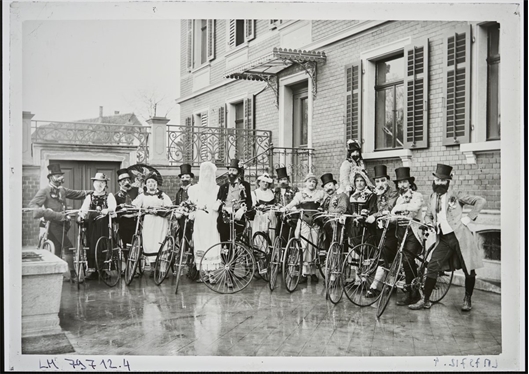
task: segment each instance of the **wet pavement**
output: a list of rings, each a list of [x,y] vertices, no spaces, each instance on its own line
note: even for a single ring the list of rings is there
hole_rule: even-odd
[[[100,281],[87,281],[77,291],[77,286],[64,282],[61,304],[60,325],[78,354],[132,355],[235,356],[417,356],[498,354],[502,352],[501,339],[501,295],[476,290],[472,299],[473,309],[469,314],[460,311],[465,288],[452,286],[445,298],[429,310],[415,311],[395,305],[395,295],[380,320],[376,319],[374,306],[361,308],[354,305],[344,296],[337,306],[325,300],[322,281],[299,285],[295,292],[289,293],[282,287],[271,292],[264,281],[255,279],[246,290],[230,295],[217,294],[206,287],[182,277],[178,295],[174,295],[174,278],[169,278],[159,287],[145,275],[126,286],[123,281],[111,289]]]

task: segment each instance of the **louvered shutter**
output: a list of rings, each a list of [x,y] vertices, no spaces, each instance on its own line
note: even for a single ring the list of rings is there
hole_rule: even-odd
[[[470,138],[470,40],[471,34],[469,25],[450,32],[445,39],[445,57],[443,66],[444,68],[444,120],[443,118],[444,132],[443,145],[455,145],[469,142]]]
[[[204,112],[203,113],[202,112],[200,116],[201,118],[201,126],[208,126],[208,112]]]
[[[193,45],[193,20],[187,20],[187,67],[188,71],[192,70],[193,66],[193,50],[194,52]]]
[[[218,120],[219,134],[218,153],[217,160],[221,161],[225,161],[225,159],[226,141],[227,143],[225,127],[226,129],[225,111],[225,107],[221,106],[218,110]]]
[[[406,98],[404,116],[404,148],[416,149],[421,148],[426,148],[428,145],[428,77],[429,70],[428,57],[428,39],[415,41],[412,45],[405,47],[404,59],[406,64],[405,77],[405,92]]]
[[[244,129],[246,130],[244,136],[244,160],[246,161],[254,157],[254,144],[253,144],[255,124],[254,121],[254,99],[253,94],[244,100]]]
[[[351,139],[358,140],[360,144],[362,143],[361,124],[361,117],[362,69],[362,65],[361,61],[345,66],[346,88],[346,135],[347,139]]]
[[[192,152],[193,148],[192,135],[193,117],[186,117],[185,122],[185,127],[183,137],[182,154],[183,158],[183,162],[191,163],[192,159]]]
[[[235,47],[236,37],[236,21],[235,19],[231,19],[229,20],[228,31],[228,39],[227,37],[229,47],[231,48]]]
[[[245,20],[244,24],[245,26],[245,41],[249,41],[254,39],[255,37],[255,20]]]
[[[207,20],[207,56],[209,62],[215,58],[216,36],[215,24],[215,20]]]

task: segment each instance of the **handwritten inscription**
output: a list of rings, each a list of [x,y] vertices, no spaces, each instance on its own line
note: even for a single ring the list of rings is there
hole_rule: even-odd
[[[89,359],[85,358],[81,359],[77,358],[54,358],[52,359],[39,360],[39,369],[43,369],[58,370],[63,369],[83,371],[89,370],[98,371],[131,371],[130,364],[128,360],[124,358],[119,360],[107,359]]]
[[[469,357],[457,358],[440,358],[436,357],[434,360],[434,366],[439,367],[456,368],[461,370],[484,369],[494,369],[498,368],[497,358],[483,358],[477,357],[473,358]]]

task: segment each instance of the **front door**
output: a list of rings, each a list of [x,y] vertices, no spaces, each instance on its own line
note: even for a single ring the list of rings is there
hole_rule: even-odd
[[[98,172],[104,173],[110,179],[107,191],[114,194],[119,190],[119,186],[117,182],[117,171],[120,167],[120,162],[103,162],[81,161],[50,160],[50,164],[57,163],[61,165],[61,169],[64,173],[65,182],[63,187],[76,190],[93,190],[93,183],[91,179]],[[83,200],[75,200],[67,199],[67,209],[78,209],[81,207]],[[77,225],[73,224],[68,234],[70,241],[75,245],[78,232]]]
[[[303,179],[304,175],[310,170],[309,160],[307,152],[305,149],[308,148],[309,140],[309,107],[308,84],[305,80],[305,82],[292,86],[293,101],[292,126],[292,146],[293,150],[292,155],[292,169],[291,174],[293,183]]]

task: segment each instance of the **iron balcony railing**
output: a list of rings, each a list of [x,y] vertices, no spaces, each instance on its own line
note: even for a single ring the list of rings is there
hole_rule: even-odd
[[[148,140],[150,130],[149,126],[126,125],[106,123],[68,122],[35,120],[31,122],[31,132],[32,144],[39,143],[50,143],[74,145],[97,145],[120,146],[137,146],[137,163],[146,163],[149,157]]]

